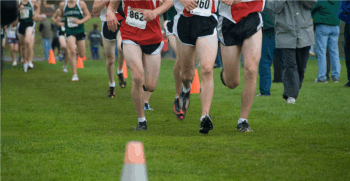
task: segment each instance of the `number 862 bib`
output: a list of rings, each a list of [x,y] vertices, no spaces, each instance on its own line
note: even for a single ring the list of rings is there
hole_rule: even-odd
[[[212,14],[211,11],[213,5],[212,0],[198,0],[198,6],[194,9],[189,12],[192,14],[202,16],[210,16]]]
[[[145,29],[147,24],[147,21],[144,20],[143,13],[140,12],[129,6],[127,12],[126,24],[128,24],[130,26],[135,27],[141,29]]]

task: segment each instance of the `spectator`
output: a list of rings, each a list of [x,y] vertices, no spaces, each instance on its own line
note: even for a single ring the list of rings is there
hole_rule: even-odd
[[[39,30],[42,34],[42,44],[45,56],[45,60],[48,60],[49,56],[49,52],[51,48],[52,49],[51,45],[52,33],[52,25],[48,19],[46,19],[42,21],[39,26]]]
[[[309,56],[310,46],[315,43],[312,20],[310,11],[317,1],[318,0],[289,1],[283,0],[278,1],[271,1],[267,4],[275,14],[275,32],[276,46],[280,60],[282,60],[284,64],[283,74],[282,79],[284,86],[283,98],[289,103],[294,104],[296,99],[297,98],[304,79],[304,74]]]
[[[273,12],[267,7],[261,12],[263,18],[264,26],[262,45],[261,60],[260,58],[259,67],[259,76],[260,78],[259,83],[260,93],[256,96],[270,96],[271,80],[271,65],[272,65],[275,54],[275,41],[274,28],[275,16]]]
[[[328,47],[330,58],[332,70],[332,77],[333,82],[339,82],[340,76],[340,66],[338,44],[340,19],[338,17],[338,12],[340,5],[340,1],[327,0],[325,1],[318,1],[311,11],[312,16],[315,29],[315,37],[316,45],[315,47],[319,69],[317,78],[314,79],[314,84],[319,82],[323,83],[327,83],[327,78],[326,74],[327,70],[327,63],[326,59],[327,47]]]
[[[98,29],[97,31],[98,26],[97,24],[93,24],[93,28],[95,28],[91,31],[90,32],[88,37],[90,41],[91,52],[92,56],[91,54],[93,60],[100,59],[99,51],[99,47],[101,39],[101,33]]]
[[[57,24],[53,24],[52,27],[53,34],[53,38],[52,45],[51,45],[54,52],[56,47],[58,50],[58,54],[60,51],[60,47],[59,38],[58,33],[59,35],[59,28]]]
[[[350,1],[346,0],[342,0],[342,3],[338,14],[340,19],[345,22],[344,33],[344,37],[345,43],[344,48],[346,64],[347,69],[348,83],[345,84],[344,87],[350,87]]]

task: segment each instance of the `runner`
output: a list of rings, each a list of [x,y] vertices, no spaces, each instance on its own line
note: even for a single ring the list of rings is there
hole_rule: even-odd
[[[258,0],[254,1],[248,0],[243,1],[239,0],[234,2],[227,0],[220,4],[219,11],[220,18],[219,19],[218,31],[220,40],[222,44],[221,50],[223,67],[221,74],[221,79],[224,85],[232,89],[236,88],[240,82],[240,55],[242,51],[244,62],[244,86],[242,96],[242,103],[240,117],[238,120],[237,130],[243,132],[241,133],[254,131],[249,126],[248,121],[248,117],[253,101],[256,89],[256,81],[258,65],[261,57],[262,39],[262,31],[263,23],[261,14],[259,12],[263,11],[265,0]]]
[[[86,4],[83,0],[66,0],[65,2],[61,2],[59,6],[60,11],[58,16],[65,19],[65,25],[68,57],[70,61],[72,69],[73,75],[71,81],[79,81],[76,65],[76,54],[78,51],[78,56],[85,57],[85,38],[86,36],[84,27],[84,23],[89,20],[91,16]]]
[[[11,55],[13,62],[12,66],[17,66],[16,56],[15,53],[18,53],[18,42],[16,38],[16,34],[17,28],[16,29],[17,23],[18,22],[13,22],[7,29],[7,39],[10,49]]]
[[[182,86],[182,82],[180,74],[180,65],[178,60],[175,61],[174,69],[175,89],[176,87],[175,98],[173,108],[173,113],[176,114],[176,115],[179,120],[183,120],[184,116],[184,114],[180,106],[179,102],[179,98]],[[176,44],[176,38],[173,32],[174,17],[176,14],[176,10],[174,6],[169,9],[168,14],[168,18],[169,19],[164,22],[164,28],[166,31],[166,35],[168,39],[168,41],[171,47],[174,51],[177,59],[178,57],[178,56]]]
[[[93,13],[101,12],[100,17],[102,23],[102,27],[101,34],[103,38],[103,43],[104,51],[106,58],[106,66],[109,79],[109,87],[108,97],[115,98],[115,88],[114,73],[115,51],[116,41],[118,38],[118,46],[121,41],[121,37],[116,38],[118,34],[120,37],[120,25],[118,27],[117,31],[113,32],[109,30],[107,26],[106,19],[107,8],[109,4],[109,0],[95,0],[93,6]],[[119,51],[119,62],[118,66],[117,73],[119,80],[119,85],[122,89],[126,87],[126,83],[125,79],[123,75],[123,69],[122,69],[124,61],[124,56],[122,52],[123,51]],[[119,24],[122,22],[125,16],[122,6],[120,4],[115,15],[118,20]]]
[[[164,43],[162,40],[161,30],[159,20],[159,15],[167,11],[173,4],[171,0],[166,0],[162,6],[159,6],[159,1],[154,0],[150,1],[142,1],[124,0],[123,3],[124,14],[126,14],[126,19],[122,23],[120,28],[122,39],[122,47],[126,61],[131,71],[133,80],[132,87],[132,95],[139,122],[135,130],[147,130],[147,123],[144,112],[144,90],[152,93],[155,89],[158,81],[161,59],[160,53]],[[118,22],[115,13],[120,4],[120,0],[115,1],[111,1],[107,11],[107,20],[108,28],[112,31],[116,31]]]
[[[68,61],[68,56],[67,46],[66,39],[65,34],[66,36],[65,29],[65,17],[59,14],[61,13],[60,9],[57,9],[54,14],[53,13],[52,19],[59,27],[58,35],[59,37],[60,50],[59,57],[60,61],[63,61],[64,59],[64,63],[62,68],[64,73],[68,73],[67,65]]]
[[[24,72],[27,72],[28,68],[34,68],[34,66],[32,62],[33,58],[33,50],[35,34],[35,30],[34,29],[35,25],[35,21],[40,21],[44,20],[39,17],[38,17],[40,13],[40,4],[35,0],[19,0],[18,3],[19,7],[18,10],[19,14],[18,33],[19,42],[20,42],[22,49],[23,66]]]
[[[200,62],[201,70],[201,91],[200,96],[201,100],[202,112],[200,120],[200,133],[206,134],[214,128],[209,114],[214,90],[213,73],[213,68],[217,53],[218,44],[216,26],[217,28],[217,16],[213,13],[217,12],[218,0],[199,0],[198,3],[194,0],[174,0],[174,5],[178,14],[174,18],[174,25],[173,30],[177,40],[176,47],[177,45],[178,58],[181,68],[181,74],[183,86],[179,98],[179,102],[185,117],[190,103],[190,93],[192,81],[195,73],[196,55],[197,54]]]

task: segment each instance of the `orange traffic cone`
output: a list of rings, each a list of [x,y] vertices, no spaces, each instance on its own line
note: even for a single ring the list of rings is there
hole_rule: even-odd
[[[196,68],[195,71],[195,75],[192,83],[191,92],[189,93],[193,94],[200,93],[200,83],[198,74],[198,70]]]
[[[83,61],[81,57],[79,56],[78,55],[76,68],[79,68],[83,69],[84,67]]]
[[[56,64],[54,53],[52,49],[49,51],[49,64]]]
[[[144,154],[143,148],[143,144],[140,142],[132,141],[127,144],[127,146],[125,156],[123,169],[122,172],[121,181],[148,181]]]
[[[87,59],[85,55],[82,59],[83,61],[87,61],[85,60]]]
[[[128,78],[127,67],[126,62],[124,59],[123,70],[123,74],[124,78]]]

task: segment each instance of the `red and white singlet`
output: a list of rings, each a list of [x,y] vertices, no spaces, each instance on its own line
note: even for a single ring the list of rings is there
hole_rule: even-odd
[[[265,0],[243,0],[243,1],[235,5],[229,6],[223,3],[220,3],[219,8],[219,15],[224,17],[228,19],[234,23],[237,23],[245,17],[247,17],[250,13],[259,12],[263,11],[265,3]]]

